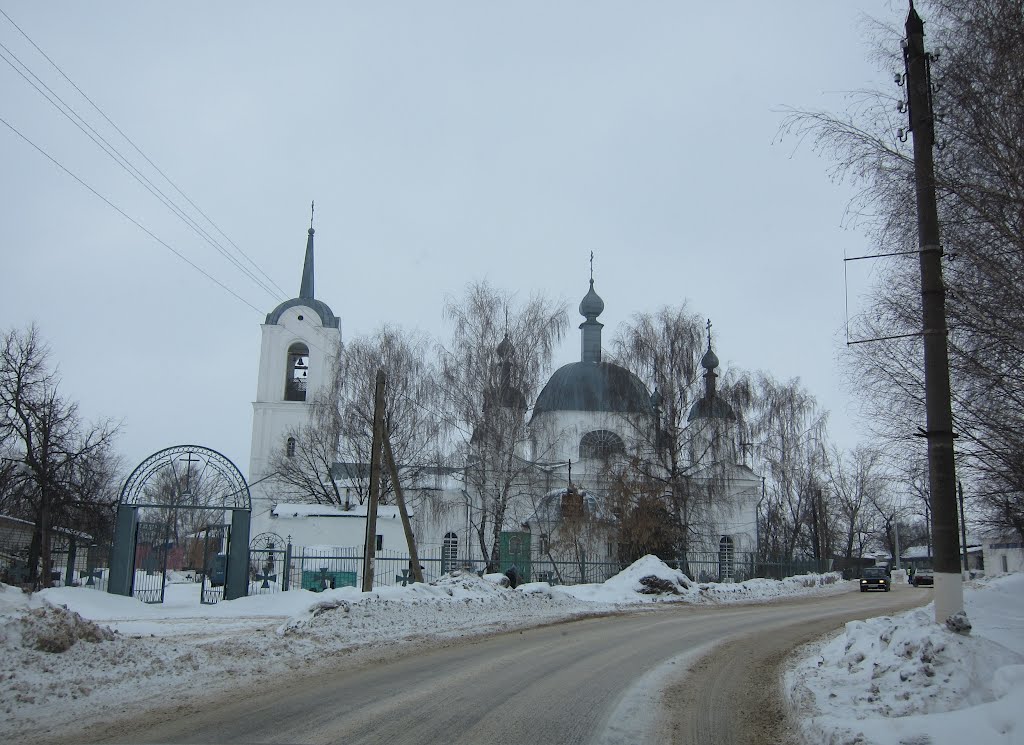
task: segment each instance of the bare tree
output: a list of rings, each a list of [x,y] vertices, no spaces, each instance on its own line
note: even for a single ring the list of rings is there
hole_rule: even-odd
[[[456,454],[464,464],[463,476],[465,492],[470,503],[472,528],[481,552],[493,570],[498,564],[501,533],[527,516],[515,513],[517,505],[530,505],[542,478],[533,461],[544,458],[542,453],[530,453],[530,433],[526,417],[527,402],[535,400],[546,373],[550,370],[553,351],[565,332],[567,320],[566,305],[535,294],[525,302],[517,302],[515,295],[482,281],[469,284],[462,298],[449,298],[444,312],[451,325],[451,336],[447,346],[440,349],[442,392],[448,422],[462,439],[456,445]]]
[[[111,446],[117,427],[108,422],[88,425],[81,420],[76,403],[66,400],[59,392],[60,377],[50,366],[50,352],[35,326],[7,332],[0,341],[0,436],[8,445],[11,459],[18,461],[11,486],[19,491],[35,528],[29,554],[30,581],[49,587],[51,572],[51,542],[54,528],[79,520],[81,516],[108,510],[112,494]]]
[[[846,454],[833,445],[824,463],[829,493],[832,497],[834,524],[842,555],[849,566],[854,558],[861,558],[873,532],[872,502],[884,488],[883,457],[881,450],[859,446]]]
[[[286,499],[317,504],[333,505],[348,509],[350,505],[350,494],[340,482],[334,466],[339,457],[340,419],[337,413],[337,399],[329,393],[322,394],[312,401],[310,421],[287,432],[284,452],[278,451],[271,464],[273,480],[282,491]]]
[[[939,144],[936,160],[936,188],[944,242],[950,367],[960,473],[976,483],[974,505],[987,525],[1024,535],[1024,416],[1024,373],[1019,362],[1024,349],[1024,167],[1024,16],[1020,0],[923,0],[918,9],[926,20],[930,48],[942,54],[931,61]],[[902,91],[894,86],[890,91],[863,91],[854,96],[855,105],[844,114],[797,111],[785,123],[783,132],[812,138],[817,147],[834,158],[837,177],[849,177],[862,188],[850,211],[867,228],[878,253],[897,254],[879,262],[878,280],[864,315],[853,323],[856,338],[887,340],[857,345],[847,356],[852,378],[884,441],[903,449],[924,444],[913,436],[923,420],[922,352],[917,334],[921,327],[911,152],[898,137],[907,120],[896,106]],[[890,69],[902,72],[897,33],[886,33],[882,58]]]
[[[387,377],[385,424],[402,477],[416,483],[422,471],[439,463],[443,434],[437,373],[431,358],[432,341],[423,334],[392,326],[383,326],[374,333],[353,339],[340,354],[329,389],[312,402],[311,421],[287,435],[295,441],[274,459],[276,480],[300,500],[349,507],[353,495],[361,505],[369,494],[369,468],[372,438],[375,382],[377,370],[383,369]],[[382,475],[382,502],[386,503],[393,490],[389,473]]]
[[[762,546],[775,556],[790,559],[799,554],[810,554],[820,558],[821,550],[820,536],[814,537],[814,525],[822,523],[821,494],[824,477],[824,446],[826,434],[827,414],[820,409],[814,397],[795,379],[783,384],[763,374],[758,379],[752,433],[755,441],[754,454],[760,470],[767,477],[767,501],[762,529]]]
[[[680,539],[669,556],[686,556],[692,537],[713,532],[710,506],[726,498],[726,484],[721,480],[722,470],[707,470],[708,464],[735,463],[746,435],[746,415],[753,402],[753,388],[746,375],[732,370],[720,375],[701,366],[704,361],[718,365],[705,334],[704,320],[683,306],[665,307],[653,314],[637,314],[622,326],[614,342],[616,361],[639,377],[654,393],[655,419],[642,415],[626,416],[631,425],[633,452],[625,464],[629,476],[620,484],[619,497],[630,492],[638,495],[635,505],[617,505],[626,514],[636,515],[631,531],[649,522],[639,517],[651,511],[652,493],[667,502],[666,507],[678,529],[672,533]],[[705,406],[710,417],[693,418],[695,404]],[[638,491],[621,489],[622,484],[640,482],[648,484]],[[698,471],[704,478],[693,480]]]

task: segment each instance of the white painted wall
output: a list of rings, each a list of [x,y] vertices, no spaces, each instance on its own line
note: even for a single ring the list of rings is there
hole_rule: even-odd
[[[984,571],[987,576],[997,575],[1006,572],[1024,572],[1024,549],[1019,539],[1008,537],[986,537],[983,543]]]
[[[366,506],[358,506],[349,512],[327,506],[280,504],[270,513],[269,530],[287,540],[290,535],[293,546],[320,546],[361,547],[364,543],[366,527]],[[406,552],[407,548],[404,531],[398,511],[395,507],[381,506],[378,511],[376,526],[376,535],[381,535],[383,540],[382,550]]]
[[[269,510],[278,501],[272,480],[256,483],[268,475],[272,457],[285,449],[286,433],[305,424],[309,418],[312,399],[329,384],[341,340],[340,329],[323,327],[319,315],[309,307],[299,305],[284,310],[277,324],[263,324],[256,397],[253,403],[253,425],[248,480],[250,484],[253,507],[252,534],[272,530]],[[295,343],[304,343],[310,351],[306,402],[284,401],[288,348]]]

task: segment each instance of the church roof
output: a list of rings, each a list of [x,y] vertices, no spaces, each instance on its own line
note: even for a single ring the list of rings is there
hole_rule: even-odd
[[[288,300],[280,304],[268,314],[265,321],[265,325],[274,325],[278,324],[283,313],[290,308],[300,306],[307,307],[319,316],[322,326],[326,328],[339,328],[339,319],[333,313],[328,304],[314,298],[314,229],[309,227],[299,297]]]
[[[544,412],[564,411],[606,412],[653,414],[650,394],[641,380],[627,369],[608,362],[581,362],[564,365],[553,374],[541,392],[534,407],[534,417]]]
[[[695,402],[691,408],[688,417],[688,421],[692,421],[699,418],[712,419],[735,420],[736,416],[731,406],[719,396],[715,395],[709,396],[705,395]]]
[[[290,308],[300,306],[307,307],[319,316],[322,325],[326,328],[338,328],[341,320],[335,315],[327,304],[319,300],[308,298],[294,298],[280,304],[266,316],[265,324],[270,325],[278,324],[283,313]]]
[[[736,416],[731,406],[718,395],[715,382],[718,376],[714,371],[721,363],[712,348],[710,331],[712,322],[708,319],[708,347],[701,360],[701,365],[705,370],[705,395],[695,402],[691,408],[688,417],[689,422],[699,419],[709,419],[736,420]]]
[[[581,325],[581,361],[564,365],[553,374],[541,392],[535,405],[533,417],[545,412],[570,411],[654,414],[650,392],[638,377],[619,365],[601,360],[601,323],[596,319],[604,309],[604,302],[595,292],[592,271],[593,254],[591,254],[591,275],[588,292],[580,303],[579,311],[586,319]]]

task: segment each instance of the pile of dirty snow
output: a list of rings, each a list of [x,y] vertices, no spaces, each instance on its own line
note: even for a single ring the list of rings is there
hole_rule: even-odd
[[[740,582],[718,583],[696,583],[684,573],[669,566],[655,556],[646,555],[604,583],[553,587],[554,592],[583,600],[622,604],[653,602],[718,603],[759,602],[785,597],[792,597],[809,594],[821,595],[849,591],[849,584],[841,581],[839,573],[793,577],[782,580],[764,579],[753,579]]]
[[[806,743],[845,743],[959,745],[966,741],[990,744],[1024,742],[1020,711],[1024,711],[1024,576],[1017,575],[991,581],[965,590],[965,607],[974,629],[969,635],[960,635],[935,622],[932,605],[897,615],[852,622],[835,638],[808,646],[787,673],[785,685],[791,708],[800,720],[800,732]]]

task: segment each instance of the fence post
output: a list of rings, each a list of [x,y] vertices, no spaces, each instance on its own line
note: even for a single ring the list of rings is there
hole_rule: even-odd
[[[283,567],[282,591],[288,591],[290,588],[290,578],[292,551],[291,537],[289,534],[284,554]]]
[[[76,561],[76,550],[77,546],[75,538],[73,536],[69,538],[67,561],[65,579],[64,585],[70,587],[74,580],[74,569]]]

